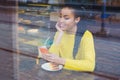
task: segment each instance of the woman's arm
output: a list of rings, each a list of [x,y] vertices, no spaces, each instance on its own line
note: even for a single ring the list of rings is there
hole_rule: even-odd
[[[60,43],[61,40],[63,35],[63,32],[58,25],[58,23],[57,22],[55,26],[57,30],[57,31],[54,37],[54,41],[50,48],[49,49],[50,54],[51,53],[55,53],[53,54],[59,55]]]
[[[62,38],[63,32],[58,25],[58,23],[57,21],[55,28],[56,26],[56,28],[58,32],[58,34],[54,42],[55,45],[58,45],[60,42]]]
[[[78,71],[84,71],[93,72],[94,70],[95,65],[94,61],[86,60],[88,59],[84,60],[76,60],[66,59],[66,62],[64,66],[65,70],[66,69]]]

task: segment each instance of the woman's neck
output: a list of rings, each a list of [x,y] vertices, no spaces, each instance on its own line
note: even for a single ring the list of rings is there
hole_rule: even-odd
[[[77,30],[77,26],[74,27],[70,30],[66,31],[66,33],[71,34],[76,34]]]

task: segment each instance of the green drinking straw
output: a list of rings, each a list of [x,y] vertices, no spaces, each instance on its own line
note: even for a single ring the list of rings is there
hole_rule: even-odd
[[[46,46],[48,41],[50,38],[50,36],[45,40],[44,45],[45,46]]]

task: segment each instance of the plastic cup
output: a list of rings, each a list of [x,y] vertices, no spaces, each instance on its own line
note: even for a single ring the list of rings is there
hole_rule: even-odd
[[[48,52],[48,50],[46,46],[39,46],[38,49],[39,54],[38,55],[40,58],[42,55],[43,54],[47,54]]]

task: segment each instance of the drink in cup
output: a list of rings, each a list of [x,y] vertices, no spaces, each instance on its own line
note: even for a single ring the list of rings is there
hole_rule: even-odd
[[[44,54],[48,53],[48,48],[47,50],[46,46],[43,46],[39,48],[40,52]]]
[[[48,50],[46,46],[41,46],[37,48],[39,49],[38,50],[39,52],[38,57],[41,57],[43,53],[44,54],[47,54],[48,52]]]

